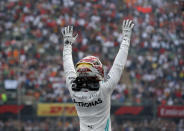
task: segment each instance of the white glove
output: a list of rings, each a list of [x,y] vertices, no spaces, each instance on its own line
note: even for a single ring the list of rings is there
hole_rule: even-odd
[[[123,42],[123,43],[127,43],[129,47],[129,45],[131,36],[132,30],[134,26],[133,21],[131,20],[124,20],[123,23],[122,28]]]
[[[66,26],[68,27],[64,27],[61,32],[62,32],[63,37],[64,41],[64,45],[72,45],[75,41],[78,36],[78,34],[75,35],[77,36],[73,36],[73,26]]]

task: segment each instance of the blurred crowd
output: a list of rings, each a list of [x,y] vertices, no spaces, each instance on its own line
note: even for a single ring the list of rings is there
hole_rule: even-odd
[[[11,119],[5,122],[1,121],[0,122],[0,131],[44,131],[79,131],[79,124],[78,119],[68,120],[68,119],[64,121],[59,119],[60,120],[48,119],[37,121],[21,121],[21,124],[19,121]],[[112,121],[112,131],[183,131],[184,127],[184,121],[182,120],[181,120],[177,123],[173,121],[169,120],[159,119],[155,119],[157,120],[153,120],[149,121],[148,120],[132,121],[127,121],[129,120],[121,121],[123,122],[118,124],[117,125],[118,121]]]
[[[139,104],[153,101],[159,104],[166,104],[171,105],[184,103],[184,20],[184,14],[180,0],[124,0],[92,0],[88,1],[84,0],[0,0],[0,87],[2,92],[6,93],[6,88],[20,89],[21,96],[25,96],[32,97],[36,100],[42,102],[72,102],[65,84],[65,80],[63,72],[62,50],[63,46],[61,34],[61,28],[68,25],[74,25],[74,31],[79,34],[77,41],[73,46],[73,59],[75,63],[86,55],[94,55],[99,57],[104,65],[104,68],[107,73],[111,67],[120,45],[122,37],[121,32],[121,25],[123,20],[128,18],[133,20],[135,24],[133,33],[127,62],[122,79],[113,93],[112,99],[119,103],[130,103]]]
[[[24,120],[26,121],[18,121],[14,119],[10,119],[7,121],[0,121],[0,131],[79,131],[79,125],[78,121],[74,119],[72,120],[70,119],[65,121],[58,119],[59,120],[53,119],[46,119],[38,121]]]

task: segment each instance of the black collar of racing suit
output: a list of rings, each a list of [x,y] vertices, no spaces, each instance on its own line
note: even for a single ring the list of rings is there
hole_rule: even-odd
[[[78,77],[73,81],[72,86],[72,90],[75,91],[81,91],[83,89],[87,89],[91,91],[98,91],[100,86],[99,85],[99,81],[95,79],[97,78],[93,77]]]

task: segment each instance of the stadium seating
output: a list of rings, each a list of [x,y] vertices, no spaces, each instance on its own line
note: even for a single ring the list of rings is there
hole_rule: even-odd
[[[75,63],[86,55],[93,55],[98,56],[104,65],[105,72],[107,73],[111,67],[120,45],[121,41],[121,26],[123,19],[132,18],[135,24],[128,58],[124,73],[117,87],[112,95],[112,100],[114,104],[135,105],[148,105],[154,103],[160,105],[182,105],[184,102],[184,49],[183,45],[184,43],[184,13],[180,1],[166,0],[152,0],[148,1],[140,0],[92,0],[88,1],[84,0],[34,0],[30,1],[18,0],[1,0],[0,3],[0,89],[0,104],[16,104],[19,98],[21,103],[28,105],[38,102],[58,102],[67,103],[71,101],[65,82],[63,70],[62,50],[63,46],[61,34],[61,28],[68,25],[74,25],[74,31],[79,34],[77,41],[73,46],[73,59]],[[139,126],[146,123],[132,123],[127,122],[122,125],[122,129],[130,125]],[[36,125],[36,123],[26,122],[25,125],[32,125]],[[155,122],[147,124],[151,127]],[[0,126],[6,124],[0,121]],[[172,123],[173,127],[178,126]],[[168,122],[163,121],[163,125]],[[3,100],[7,96],[6,101]]]

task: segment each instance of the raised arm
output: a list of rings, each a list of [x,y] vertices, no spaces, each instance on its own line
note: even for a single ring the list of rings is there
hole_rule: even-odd
[[[71,26],[67,26],[69,27],[65,27],[62,29],[62,33],[64,41],[63,56],[64,74],[65,73],[67,87],[69,87],[69,84],[71,83],[71,79],[72,80],[76,77],[76,73],[73,62],[72,55],[72,45],[75,41],[78,35],[74,36],[73,35],[73,27]]]
[[[125,20],[123,21],[122,30],[123,40],[122,40],[119,51],[118,50],[117,56],[116,56],[112,67],[111,68],[109,73],[108,74],[107,79],[104,83],[104,85],[105,89],[109,92],[112,92],[115,87],[120,79],[127,59],[129,46],[130,44],[131,33],[134,26],[133,22],[131,21],[133,20]]]

